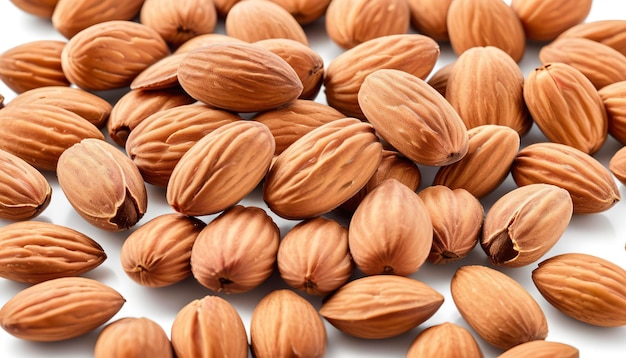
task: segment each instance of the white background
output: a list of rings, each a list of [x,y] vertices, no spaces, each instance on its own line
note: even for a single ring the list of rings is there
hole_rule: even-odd
[[[108,259],[104,264],[84,276],[99,280],[118,290],[126,298],[126,303],[113,320],[125,317],[148,317],[159,323],[169,335],[172,321],[179,309],[192,300],[214,293],[201,286],[192,278],[167,288],[153,289],[140,286],[129,279],[121,269],[119,253],[123,240],[132,232],[109,233],[92,227],[76,214],[66,200],[53,173],[45,173],[53,188],[52,203],[36,220],[47,221],[77,229],[99,242],[108,254]],[[423,328],[448,321],[468,327],[457,311],[449,292],[450,279],[458,266],[470,264],[489,264],[485,255],[478,246],[467,258],[457,263],[444,266],[425,265],[411,277],[426,282],[445,296],[445,303],[434,316],[422,325],[398,337],[382,340],[364,340],[353,338],[341,333],[325,321],[328,337],[327,357],[403,357],[412,341]],[[547,303],[534,287],[530,275],[536,264],[522,268],[502,270],[517,280],[536,298],[548,318],[549,330],[548,340],[566,343],[577,347],[583,357],[623,357],[626,353],[626,328],[603,328],[591,326],[566,317]],[[626,238],[626,204],[621,202],[609,210],[599,214],[574,217],[562,238],[544,258],[567,252],[582,252],[599,256],[626,268],[625,242]],[[53,29],[48,20],[37,18],[21,12],[8,1],[0,1],[0,52],[29,41],[48,39],[65,39]],[[36,343],[16,339],[0,329],[0,357],[86,357],[91,355],[99,330],[78,338],[54,343]],[[273,289],[287,287],[275,272],[271,278],[259,287],[247,293],[224,296],[237,308],[248,330],[252,311],[259,300]],[[323,56],[327,64],[342,51],[326,37],[323,19],[305,28],[310,35],[311,46]],[[617,8],[618,1],[596,0],[587,21],[618,18],[626,20],[626,12]],[[135,228],[161,213],[173,212],[164,200],[164,189],[148,186],[149,196],[148,212]],[[0,278],[0,305],[28,286]],[[537,54],[540,44],[530,44],[521,65],[525,76],[539,64]],[[595,156],[607,166],[611,155],[622,146],[611,138]],[[516,186],[510,178],[483,202],[486,210],[494,200]],[[442,54],[436,69],[454,60],[455,56],[447,44],[442,44]],[[502,352],[476,337],[486,357],[494,357]],[[258,189],[241,203],[265,207]],[[546,140],[535,127],[523,140],[523,144]],[[422,188],[430,183],[435,172],[433,168],[422,167]],[[274,217],[284,234],[296,223]],[[9,101],[16,95],[0,82],[0,93]],[[308,297],[315,307],[320,307],[321,297]],[[109,99],[114,102],[122,92],[114,90]],[[622,197],[626,197],[624,186],[618,183]],[[317,99],[324,102],[323,91]],[[202,217],[207,223],[212,217]],[[0,226],[10,223],[0,220]],[[215,31],[223,32],[223,25]]]

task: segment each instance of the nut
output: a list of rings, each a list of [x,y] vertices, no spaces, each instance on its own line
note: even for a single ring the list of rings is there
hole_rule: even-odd
[[[574,37],[575,38],[587,38],[604,44],[626,55],[626,38],[625,34],[626,28],[626,20],[619,20],[600,20],[581,23],[572,27],[560,35],[558,39]]]
[[[40,17],[50,19],[52,16],[53,12],[58,0],[11,0],[12,5],[13,4],[21,10],[27,13]]]
[[[126,317],[117,320],[105,326],[98,336],[94,349],[94,358],[104,358],[113,356],[128,357],[156,357],[169,358],[173,357],[172,348],[168,336],[160,325],[151,319],[143,318]]]
[[[511,348],[497,357],[500,358],[524,358],[528,357],[547,358],[579,358],[579,351],[574,347],[567,344],[556,342],[552,342],[539,340],[523,343]]]
[[[211,45],[216,44],[227,44],[231,43],[240,44],[247,44],[247,42],[224,34],[216,33],[207,34],[199,35],[190,39],[177,48],[174,54],[188,53],[194,50]]]
[[[451,358],[455,357],[478,358],[482,358],[483,355],[479,346],[475,339],[469,331],[461,326],[448,322],[429,327],[420,333],[410,345],[406,358],[434,357]]]
[[[511,8],[517,13],[524,27],[527,38],[534,41],[549,41],[554,39],[559,35],[568,29],[584,21],[591,9],[592,4],[592,0],[584,0],[574,3],[567,0],[560,0],[547,2],[539,0],[513,0],[510,4]]]
[[[610,135],[621,143],[626,145],[626,81],[621,81],[604,87],[598,91],[598,93],[602,99],[607,114],[608,122],[608,131]]]
[[[447,89],[449,77],[454,64],[454,61],[442,67],[437,70],[428,78],[427,83],[432,87],[444,97],[446,96]]]
[[[163,58],[146,68],[134,78],[130,85],[131,90],[149,90],[166,89],[178,86],[178,67],[182,61],[186,54],[184,53],[177,53]]]
[[[285,9],[302,25],[310,24],[311,23],[325,15],[327,8],[331,1],[332,0],[318,0],[314,1],[308,0],[270,0],[273,2],[278,4]]]
[[[449,39],[447,27],[447,14],[452,0],[408,0],[410,15],[411,25],[420,33],[430,37],[438,41],[448,41]]]
[[[626,151],[625,147],[620,148],[611,158],[609,164],[609,170],[622,184],[626,185]]]
[[[85,0],[77,2],[72,0],[58,0],[51,19],[55,29],[67,38],[71,38],[81,31],[93,25],[112,20],[132,20],[138,13],[144,2],[143,0],[129,0],[122,2],[118,2],[114,0]]]

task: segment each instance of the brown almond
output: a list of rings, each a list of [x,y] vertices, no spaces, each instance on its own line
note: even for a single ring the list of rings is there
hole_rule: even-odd
[[[427,79],[427,83],[432,87],[444,97],[446,96],[447,89],[449,77],[454,64],[454,62],[441,67],[437,70]]]
[[[410,15],[411,25],[420,33],[430,37],[438,41],[448,41],[447,18],[448,11],[452,0],[408,0]]]
[[[622,184],[626,185],[626,151],[625,147],[620,148],[611,158],[609,162],[609,170]]]
[[[177,73],[178,71],[178,67],[185,56],[184,52],[167,56],[151,65],[137,75],[130,85],[131,90],[150,90],[165,89],[179,86]]]
[[[574,2],[566,0],[549,1],[533,0],[513,0],[510,4],[511,8],[517,13],[524,27],[527,38],[534,41],[547,41],[552,40],[568,29],[584,21],[591,9],[592,4],[592,0],[583,0]]]
[[[560,35],[558,39],[574,37],[577,38],[585,38],[602,43],[626,55],[626,20],[614,19],[609,20],[601,20],[585,22],[572,27]]]
[[[327,9],[331,1],[332,0],[270,0],[275,3],[276,3],[285,9],[302,25],[310,24],[325,15]]]
[[[108,21],[117,20],[132,20],[138,13],[144,2],[143,0],[129,0],[122,2],[118,2],[114,0],[102,0],[96,1],[90,0],[86,1],[62,0],[58,0],[51,19],[55,29],[67,38],[71,38],[79,32],[93,25]]]
[[[598,93],[602,100],[607,114],[608,126],[608,133],[622,144],[626,144],[626,81],[620,81],[604,87],[598,91]]]
[[[406,358],[438,357],[445,358],[482,358],[483,354],[477,342],[470,332],[465,328],[456,324],[448,322],[429,327],[421,332],[410,345]]]
[[[194,50],[211,45],[216,44],[226,44],[231,43],[246,44],[247,42],[228,35],[217,33],[211,33],[207,34],[199,35],[188,40],[175,50],[174,54],[188,53]]]
[[[130,357],[154,357],[169,358],[173,357],[173,350],[168,337],[166,333],[160,325],[151,319],[143,318],[126,317],[117,320],[105,326],[98,336],[94,348],[94,358],[104,358],[113,356]]]
[[[215,6],[219,16],[223,18],[225,17],[233,6],[241,0],[213,0],[213,2]]]
[[[52,16],[54,9],[57,4],[59,0],[11,0],[12,5],[13,4],[21,10],[27,13],[40,17],[50,19]]]
[[[564,343],[544,341],[542,340],[537,340],[524,343],[511,348],[502,353],[498,358],[524,358],[528,357],[545,358],[579,358],[579,351],[574,347]]]

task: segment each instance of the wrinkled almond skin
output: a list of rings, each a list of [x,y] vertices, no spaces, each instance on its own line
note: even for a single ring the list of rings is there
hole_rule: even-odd
[[[178,79],[177,74],[180,63],[185,56],[185,52],[171,55],[165,57],[156,62],[145,69],[134,78],[130,85],[131,90],[151,90],[166,89],[178,86]]]
[[[311,131],[296,141],[278,156],[265,179],[263,189],[263,199],[272,211],[283,218],[292,219],[312,218],[328,212],[336,208],[359,191],[373,175],[381,160],[382,154],[382,146],[375,134],[372,126],[353,118],[345,118],[327,123]]]
[[[525,33],[521,22],[514,10],[501,0],[456,0],[451,3],[448,11],[447,22],[448,32],[451,45],[454,51],[459,55],[471,48],[479,46],[493,46],[501,49],[508,54],[517,62],[521,60],[525,51]]]
[[[191,265],[193,275],[199,283],[215,292],[236,293],[246,292],[258,286],[269,277],[275,266],[280,237],[279,229],[271,217],[267,215],[263,209],[256,207],[246,207],[238,205],[225,211],[212,221],[198,234],[191,253]]]
[[[519,267],[528,265],[537,261],[551,249],[561,237],[565,231],[571,219],[573,212],[573,203],[568,191],[555,185],[545,184],[530,184],[512,190],[496,200],[487,213],[484,222],[481,239],[481,245],[493,265],[501,265],[509,267]]]
[[[349,247],[355,263],[360,270],[367,275],[388,274],[407,276],[417,271],[427,259],[432,245],[433,227],[428,210],[416,193],[395,179],[387,179],[381,183],[364,198],[357,208],[351,219],[349,229]]]
[[[498,358],[524,358],[528,357],[545,358],[579,358],[579,351],[574,347],[567,344],[556,342],[552,342],[540,340],[536,340],[520,344],[505,351],[505,352],[498,356]]]
[[[152,29],[144,25],[130,21],[115,20],[100,23],[88,27],[72,37],[63,50],[61,58],[63,71],[68,80],[79,87],[89,90],[109,90],[128,86],[138,74],[151,65],[169,54],[169,49],[165,41]],[[113,47],[117,51],[110,51]]]
[[[92,279],[77,277],[65,277],[51,280],[34,285],[23,290],[8,300],[0,310],[0,326],[10,334],[22,339],[31,341],[50,342],[59,341],[77,337],[92,331],[112,318],[121,308],[125,302],[124,298],[111,287]]]
[[[39,171],[22,159],[4,150],[0,150],[0,172],[4,174],[0,178],[0,218],[11,220],[28,220],[36,217],[46,209],[49,205],[52,193],[52,188],[48,181]]]
[[[319,312],[325,319],[342,332],[355,337],[369,339],[382,339],[396,336],[411,330],[427,320],[438,310],[443,303],[445,297],[423,282],[407,277],[392,275],[373,275],[353,280],[340,288],[323,303]]]
[[[325,15],[327,9],[331,1],[332,0],[270,0],[284,8],[302,25],[310,24],[311,23]]]
[[[280,289],[272,292],[262,298],[253,311],[250,326],[251,347],[255,357],[260,358],[283,357],[323,357],[326,351],[327,337],[325,326],[320,316],[312,304],[292,291],[285,289]]]
[[[469,142],[467,154],[459,161],[450,165],[439,168],[433,180],[433,185],[444,185],[453,189],[462,188],[468,191],[477,198],[482,198],[496,189],[507,177],[514,159],[520,148],[520,138],[518,132],[507,126],[490,124],[478,126],[468,130]]]
[[[70,228],[45,222],[25,221],[6,225],[0,229],[0,276],[15,281],[33,284],[61,277],[76,276],[92,270],[105,261],[107,257],[102,247],[95,241],[83,234]]]
[[[618,327],[626,325],[626,271],[618,265],[606,260],[592,255],[579,253],[568,253],[552,257],[542,262],[532,273],[533,282],[543,297],[552,305],[563,313],[575,319],[595,326],[606,327]]]
[[[247,44],[247,42],[224,34],[216,33],[211,33],[209,34],[199,35],[188,40],[175,50],[174,54],[188,53],[192,51],[209,45],[218,44],[226,44],[230,43],[243,44]]]
[[[192,248],[197,236],[205,226],[204,222],[196,218],[175,213],[170,213],[157,216],[141,226],[129,235],[122,246],[120,253],[120,259],[123,270],[132,280],[141,285],[149,287],[163,287],[171,285],[191,276],[191,268],[190,261]]]
[[[454,190],[442,185],[434,185],[421,190],[418,194],[428,211],[433,226],[433,243],[426,261],[437,264],[444,264],[463,259],[474,249],[479,239],[484,218],[484,210],[482,204],[467,190],[460,188]]]
[[[25,43],[12,48],[0,54],[0,78],[7,86],[18,94],[36,88],[50,86],[69,86],[70,84],[63,71],[61,64],[61,54],[67,42],[52,40],[41,40]]]
[[[139,171],[132,161],[120,150],[107,142],[97,139],[85,139],[64,151],[59,160],[57,171],[59,184],[68,200],[77,213],[92,225],[106,231],[118,231],[127,229],[135,225],[145,214],[147,207],[147,194],[144,182]]]
[[[476,340],[468,330],[456,324],[448,322],[429,327],[421,332],[410,345],[406,358],[440,357],[443,358],[482,358],[483,354]]]
[[[574,207],[574,213],[578,214],[597,213],[607,210],[616,204],[620,199],[620,193],[609,170],[593,157],[579,150],[563,144],[553,143],[536,143],[526,147],[518,153],[511,167],[511,175],[518,186],[539,183],[552,184],[566,189],[570,194]]]
[[[366,77],[373,72],[380,69],[395,69],[407,72],[423,79],[429,75],[435,65],[440,53],[439,45],[429,37],[416,34],[406,34],[404,35],[389,35],[367,41],[337,56],[329,63],[325,73],[324,82],[324,91],[328,104],[348,116],[362,119],[366,119],[358,104],[358,93],[361,86]]]
[[[358,102],[368,122],[372,124],[378,134],[401,153],[418,164],[436,166],[448,165],[461,160],[468,150],[468,133],[463,121],[451,105],[439,93],[420,78],[400,70],[382,69],[374,72],[366,77],[358,93]]]
[[[56,106],[35,103],[3,109],[0,113],[0,148],[21,158],[39,170],[55,171],[60,155],[68,148],[86,138],[93,138],[99,140],[104,140],[104,136],[98,128],[77,114]]]
[[[582,0],[578,1],[560,0],[547,1],[537,0],[512,0],[510,4],[511,8],[517,13],[523,25],[526,36],[529,40],[538,41],[547,41],[552,40],[568,29],[584,21],[591,9],[592,0]]]
[[[601,20],[582,23],[572,27],[560,35],[558,39],[574,37],[575,38],[585,38],[602,43],[626,55],[626,20],[614,19],[616,20]]]
[[[626,185],[626,149],[623,147],[617,151],[611,158],[609,162],[609,169],[612,174],[624,185]]]
[[[446,95],[449,77],[453,67],[454,61],[442,67],[437,70],[428,78],[427,83],[443,96],[445,97]]]
[[[50,19],[52,16],[54,9],[57,4],[59,0],[11,0],[11,4],[12,3],[21,10],[27,13],[40,17]]]
[[[51,19],[55,29],[67,38],[71,38],[79,32],[93,25],[107,21],[118,20],[132,20],[138,13],[144,2],[143,0],[127,0],[123,2],[118,2],[114,0],[86,1],[64,0],[58,0]]]
[[[190,96],[208,105],[227,110],[238,112],[256,112],[276,108],[289,103],[299,97],[304,87],[297,74],[287,62],[277,55],[261,47],[250,44],[215,44],[189,52],[180,64],[178,71],[178,79],[180,84]]]
[[[233,206],[246,196],[262,181],[269,169],[275,149],[274,139],[269,129],[262,124],[251,121],[236,121],[219,127],[196,142],[180,159],[174,168],[167,186],[166,198],[170,206],[175,210],[183,214],[196,216],[214,214]]]
[[[248,357],[248,342],[244,325],[238,312],[227,300],[217,296],[206,296],[200,299],[196,299],[184,306],[177,314],[172,325],[171,334],[171,342],[177,358],[214,357],[223,357],[244,358]]]
[[[448,10],[452,1],[453,0],[408,0],[411,25],[420,33],[430,37],[438,41],[448,41],[447,18]]]
[[[232,7],[241,0],[213,0],[213,2],[215,6],[219,16],[223,18],[226,17],[226,16]]]
[[[607,114],[608,124],[608,133],[622,144],[626,144],[626,81],[621,81],[604,87],[598,91],[598,93],[602,99]]]
[[[548,328],[545,315],[536,301],[520,284],[505,274],[485,266],[472,265],[459,268],[454,275],[451,282],[451,294],[457,308],[466,322],[473,328],[475,332],[491,345],[504,350],[528,341],[545,339],[548,333]]]
[[[125,317],[117,320],[105,326],[98,336],[94,349],[94,358],[121,357],[151,358],[155,357],[168,358],[173,357],[173,351],[168,336],[161,326],[153,320],[146,318]]]
[[[302,221],[293,227],[285,236],[280,243],[277,255],[277,264],[281,278],[291,287],[313,295],[323,295],[332,292],[347,282],[353,272],[354,265],[348,248],[348,229],[333,220],[321,217]]]

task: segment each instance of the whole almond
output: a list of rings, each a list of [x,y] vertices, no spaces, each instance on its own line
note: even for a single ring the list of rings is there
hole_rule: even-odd
[[[326,351],[327,341],[326,329],[320,316],[312,304],[292,291],[285,289],[279,289],[268,294],[259,301],[252,314],[250,326],[251,348],[255,357],[260,358],[283,357],[323,357]]]
[[[408,3],[410,11],[410,17],[411,25],[420,33],[430,37],[438,41],[448,41],[447,18],[448,11],[452,0],[408,0]]]
[[[626,55],[626,20],[614,19],[616,20],[600,20],[581,23],[572,27],[560,35],[558,39],[574,37],[577,38],[585,38],[602,43]]]
[[[71,228],[46,222],[24,221],[6,225],[0,229],[0,276],[15,281],[33,284],[61,277],[76,276],[92,270],[104,262],[107,256],[103,249],[97,242],[85,235]]]
[[[595,326],[608,327],[626,326],[626,270],[616,264],[599,257],[587,254],[577,253],[566,253],[544,260],[532,273],[532,278],[535,285],[543,297],[552,305],[563,313],[575,319]]]
[[[625,147],[620,148],[610,159],[609,164],[609,170],[622,184],[626,185],[626,151]]]
[[[67,42],[52,40],[40,40],[22,44],[12,48],[0,54],[0,79],[11,89],[17,93],[21,93],[36,88],[48,86],[69,86],[70,84],[63,71],[61,63],[61,54]]]
[[[505,352],[498,356],[498,358],[524,358],[528,357],[545,358],[579,358],[579,351],[574,347],[567,344],[556,342],[552,342],[540,340],[536,340],[520,344],[505,351]]]
[[[569,192],[572,199],[574,213],[580,214],[585,213],[595,213],[607,210],[616,204],[620,199],[620,193],[609,170],[596,159],[590,155],[564,144],[552,143],[535,143],[524,148],[518,153],[511,167],[511,175],[518,186],[539,183],[552,184],[564,188]]]
[[[178,86],[178,77],[177,75],[179,66],[185,56],[185,53],[177,53],[163,58],[146,68],[134,78],[130,85],[131,90],[151,90],[166,89]]]
[[[344,285],[326,300],[319,311],[322,316],[335,327],[346,334],[359,338],[372,339],[382,339],[400,335],[416,327],[430,318],[443,304],[444,296],[423,282],[407,277],[392,275],[375,275],[356,279]]]
[[[178,70],[178,79],[182,87],[194,98],[211,106],[237,112],[254,112],[272,109],[287,104],[299,97],[303,90],[303,86],[297,74],[289,64],[277,55],[261,47],[250,44],[215,44],[189,52],[182,61]],[[228,87],[228,91],[223,90]]]
[[[601,98],[591,81],[581,72],[572,66],[562,63],[551,63],[538,68],[529,74],[524,85],[524,99],[535,122],[544,135],[552,142],[565,144],[587,153],[592,154],[599,150],[606,140],[608,133],[608,121],[606,112]]]
[[[539,0],[512,0],[510,4],[511,8],[517,13],[523,25],[527,38],[534,41],[547,41],[552,40],[568,29],[584,21],[591,9],[592,4],[592,0],[583,0],[574,2],[566,0],[543,1]]]
[[[358,93],[361,86],[366,77],[373,72],[380,69],[395,69],[407,72],[423,79],[427,77],[434,67],[440,53],[439,45],[429,37],[416,34],[406,34],[404,35],[389,35],[367,41],[335,57],[328,65],[324,79],[325,94],[328,104],[348,116],[365,119],[358,102]]]
[[[598,93],[602,100],[607,114],[608,124],[608,133],[622,144],[626,144],[626,81],[620,81],[604,87],[598,91]]]
[[[241,0],[213,0],[213,2],[215,6],[219,16],[223,18],[225,17],[233,6]]]
[[[421,332],[419,334],[411,344],[407,354],[407,358],[435,357],[448,358],[482,358],[483,355],[479,346],[472,334],[465,328],[456,324],[448,322],[429,327]]]
[[[453,67],[454,62],[443,66],[438,69],[433,73],[430,76],[427,80],[427,83],[432,87],[444,97],[446,96],[447,89],[449,77]]]
[[[131,279],[141,285],[149,287],[163,287],[172,285],[192,275],[190,261],[192,248],[197,236],[205,226],[204,222],[196,218],[174,213],[158,215],[144,224],[128,236],[121,247],[120,258],[122,269]]]
[[[197,299],[187,304],[177,313],[171,328],[171,342],[177,358],[214,357],[223,357],[244,358],[248,357],[248,341],[245,327],[239,314],[229,302],[219,296],[207,296]]]
[[[11,0],[11,3],[17,7],[21,10],[27,13],[40,17],[50,19],[52,16],[54,9],[57,4],[59,0]]]
[[[280,237],[279,229],[271,217],[267,215],[263,209],[256,207],[246,207],[238,205],[225,211],[207,225],[198,235],[192,249],[191,256],[191,265],[193,275],[199,283],[215,292],[236,293],[246,292],[258,286],[268,278],[274,269]]]
[[[78,214],[91,224],[98,228],[109,231],[118,231],[127,229],[135,225],[145,214],[147,207],[147,194],[144,182],[139,171],[132,161],[120,150],[107,142],[99,139],[92,139],[88,138],[64,151],[60,157],[57,172],[59,184],[69,202]]]
[[[451,105],[434,89],[420,78],[400,70],[382,69],[374,72],[366,77],[358,93],[358,102],[366,118],[373,126],[377,133],[398,151],[418,164],[436,166],[447,165],[458,161],[467,153],[468,143],[468,133],[463,121]]]
[[[114,316],[121,308],[126,300],[114,289],[93,279],[77,277],[64,277],[43,282],[26,288],[8,300],[0,310],[0,326],[11,335],[25,340],[46,342],[59,341],[77,337],[92,331],[102,325]]]
[[[274,141],[269,129],[262,124],[251,121],[236,121],[219,127],[196,142],[180,159],[172,171],[167,187],[166,199],[169,204],[173,209],[186,215],[206,215],[218,213],[236,204],[253,190],[265,176],[271,163],[275,149]]]
[[[331,1],[332,0],[270,0],[284,8],[302,25],[310,24],[325,15],[327,9]]]
[[[218,44],[223,44],[232,43],[245,44],[248,42],[224,34],[216,33],[207,34],[199,35],[188,40],[175,50],[174,54],[188,53],[192,51],[209,45]]]
[[[144,2],[143,0],[129,0],[119,3],[114,0],[98,0],[100,1],[86,0],[79,1],[71,0],[58,0],[51,19],[55,29],[67,38],[71,38],[84,29],[103,22],[115,20],[132,20],[138,13]]]
[[[168,336],[161,326],[153,320],[146,318],[125,317],[117,320],[105,326],[98,336],[94,349],[94,358],[104,358],[113,356],[145,358],[154,357],[170,358],[173,357],[173,351]]]
[[[52,187],[46,178],[39,171],[22,159],[6,151],[0,149],[0,172],[5,174],[0,177],[0,218],[11,220],[28,220],[36,217],[47,208],[50,202],[52,193]]]
[[[493,346],[505,350],[522,343],[534,340],[544,340],[548,333],[548,328],[545,315],[538,304],[525,288],[505,274],[485,266],[472,265],[459,268],[454,275],[451,282],[451,292],[454,303],[466,322],[486,341]]]
[[[381,160],[382,152],[382,145],[374,133],[372,126],[353,118],[344,118],[327,123],[311,131],[296,141],[277,157],[265,179],[263,189],[263,199],[272,211],[283,218],[300,219],[315,217],[333,210],[357,193],[367,182],[374,173]]]

